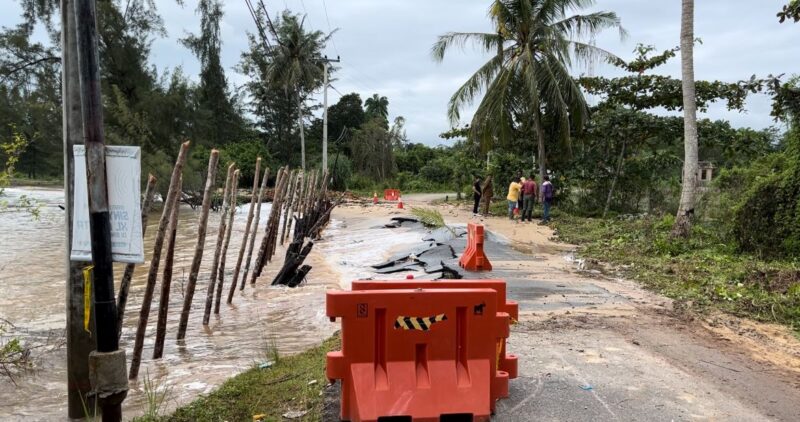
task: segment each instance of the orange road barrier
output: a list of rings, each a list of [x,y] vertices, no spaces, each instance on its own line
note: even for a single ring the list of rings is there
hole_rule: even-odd
[[[518,302],[506,299],[507,286],[505,280],[439,280],[433,281],[415,280],[407,278],[406,280],[399,280],[385,281],[377,280],[352,282],[352,291],[377,290],[416,289],[454,289],[477,288],[489,288],[497,291],[497,312],[508,313],[511,325],[519,319],[519,307]],[[507,353],[505,339],[501,339],[498,344],[497,363],[498,370],[507,372],[510,380],[518,377],[518,359],[516,355]],[[507,395],[500,395],[497,397],[507,397]]]
[[[485,238],[483,225],[475,223],[468,223],[468,245],[459,261],[460,266],[469,271],[491,271],[492,266],[484,252],[484,244]]]
[[[492,289],[401,289],[365,291],[328,291],[326,301],[326,313],[333,320],[341,318],[342,351],[327,353],[326,375],[332,381],[342,380],[341,405],[341,419],[356,422],[375,422],[392,417],[406,418],[416,422],[432,422],[455,417],[488,422],[496,398],[492,392],[508,390],[508,374],[496,370],[495,356],[497,340],[508,337],[508,314],[496,312],[497,292]]]
[[[384,199],[388,201],[395,201],[399,200],[400,196],[400,191],[396,189],[387,189],[385,190],[384,191]]]

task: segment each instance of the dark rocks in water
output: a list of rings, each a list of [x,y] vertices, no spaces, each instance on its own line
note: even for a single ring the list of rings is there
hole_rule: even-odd
[[[426,241],[431,241],[436,243],[440,245],[445,244],[451,241],[456,238],[462,237],[467,233],[465,229],[461,228],[455,228],[441,227],[432,231],[426,236],[421,240]]]
[[[431,249],[436,247],[436,244],[432,242],[426,242],[424,245],[408,251],[397,253],[393,255],[385,261],[379,264],[371,265],[372,268],[379,269],[391,266],[400,261],[406,260],[412,255],[419,256]]]
[[[381,274],[387,274],[399,272],[409,270],[415,270],[420,268],[421,264],[417,262],[402,262],[392,266],[386,267],[380,269],[376,269],[376,273]]]
[[[394,223],[388,223],[383,226],[385,228],[397,228],[401,227],[401,223],[397,222],[392,222]]]

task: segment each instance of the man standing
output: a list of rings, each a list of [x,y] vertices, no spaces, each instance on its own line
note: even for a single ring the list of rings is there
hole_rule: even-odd
[[[544,181],[541,188],[541,200],[543,204],[543,215],[542,224],[547,224],[551,220],[549,215],[554,193],[554,189],[549,177],[550,176],[544,176]]]
[[[522,221],[525,221],[532,222],[532,214],[537,195],[537,185],[535,181],[535,175],[531,174],[529,179],[524,182],[522,186],[523,204]]]
[[[476,175],[474,180],[473,187],[474,206],[473,207],[473,218],[477,216],[480,203],[481,199],[481,177]]]
[[[519,178],[516,178],[510,183],[507,197],[508,203],[508,215],[510,220],[514,220],[514,211],[518,205],[518,201],[520,197],[520,193],[522,186]]]

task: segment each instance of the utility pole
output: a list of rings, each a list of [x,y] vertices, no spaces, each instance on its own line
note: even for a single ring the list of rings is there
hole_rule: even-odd
[[[89,354],[95,347],[91,334],[84,329],[83,315],[84,309],[84,291],[82,271],[83,264],[70,260],[73,233],[72,228],[74,213],[74,166],[73,145],[83,143],[83,130],[80,97],[80,82],[78,73],[76,32],[73,0],[61,0],[62,86],[62,107],[64,179],[65,225],[66,238],[65,253],[66,275],[66,318],[68,417],[74,419],[94,416],[94,401],[87,395],[91,390],[89,379]],[[89,328],[94,331],[92,320]],[[91,413],[86,416],[85,409]]]
[[[338,55],[336,60],[326,58],[327,56],[323,59],[324,73],[324,102],[323,125],[323,161],[322,166],[323,172],[328,171],[328,85],[329,85],[328,81],[329,63],[340,63],[340,58]]]
[[[107,422],[116,422],[122,419],[121,404],[128,391],[125,351],[119,349],[116,321],[117,311],[114,290],[110,217],[107,185],[102,102],[100,82],[95,0],[75,0],[74,5],[76,28],[78,66],[87,176],[87,186],[93,270],[96,350],[89,355],[90,381],[102,412],[102,421]]]

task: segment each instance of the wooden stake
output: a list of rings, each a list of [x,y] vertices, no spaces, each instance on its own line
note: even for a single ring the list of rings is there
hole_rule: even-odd
[[[223,194],[222,213],[220,218],[216,245],[212,265],[211,274],[208,285],[205,309],[203,320],[203,326],[208,325],[212,308],[214,295],[214,289],[219,268],[220,256],[223,244],[227,226],[228,215],[230,206],[230,195],[234,177],[235,167],[235,163],[231,163],[228,168],[225,186]]]
[[[295,198],[295,192],[299,178],[299,174],[296,170],[292,172],[289,181],[289,186],[287,191],[288,195],[284,208],[283,213],[284,217],[283,218],[282,226],[279,237],[281,246],[284,244],[284,238],[290,216],[291,205]]]
[[[117,303],[118,314],[117,319],[117,328],[118,338],[121,338],[123,321],[131,282],[136,266],[136,264],[127,264],[125,268],[123,277],[120,284]],[[148,180],[141,208],[142,215],[141,217],[142,233],[144,237],[146,231],[148,220],[148,215],[155,195],[156,177],[150,174]]]
[[[180,202],[179,200],[171,210],[168,228],[167,252],[166,252],[159,303],[159,310],[156,329],[156,337],[153,354],[153,359],[160,359],[163,354],[163,349],[165,338],[171,285],[173,273],[173,266]],[[180,183],[182,187],[182,177]]]
[[[224,244],[221,255],[218,276],[218,282],[214,310],[214,314],[219,314],[222,290],[224,285],[226,258],[232,232],[232,229],[236,212],[238,196],[238,185],[240,174],[240,170],[236,170],[234,174],[233,188],[231,194],[231,208],[229,214],[229,218],[226,231]],[[235,289],[236,283],[232,281],[231,286]]]
[[[258,187],[259,177],[260,173],[261,157],[258,156],[255,167],[255,172],[251,197],[251,201],[249,209],[243,237],[236,264],[234,268],[233,278],[227,299],[227,303],[231,304],[238,280],[243,259],[247,248],[250,231],[253,220],[255,207],[259,192]],[[254,231],[253,236],[254,238],[256,230]]]
[[[285,184],[286,179],[287,167],[279,169],[278,176],[278,180],[274,192],[272,206],[269,218],[265,226],[265,233],[257,257],[250,284],[254,284],[257,278],[261,273],[269,258],[268,255],[270,248],[270,242],[273,225],[278,215],[280,207],[279,200],[281,196],[280,192]]]
[[[167,196],[159,223],[155,238],[152,257],[136,333],[129,377],[131,379],[137,378],[138,374],[146,329],[149,316],[152,298],[158,273],[165,234],[173,206],[176,206],[179,197],[180,181],[183,167],[187,158],[190,143],[187,141],[182,144],[171,178]]]
[[[277,213],[270,227],[269,247],[267,251],[267,258],[265,263],[271,262],[274,255],[277,244],[277,238],[280,225],[280,219],[291,179],[288,167],[285,171],[285,179],[281,189],[280,194],[277,198],[277,201],[273,201],[273,206],[276,207]]]
[[[245,262],[245,268],[240,286],[240,290],[244,290],[251,263],[252,255],[255,244],[255,240],[258,232],[258,228],[260,217],[260,213],[261,207],[268,182],[270,170],[271,169],[267,168],[263,177],[260,189],[257,203],[254,224],[252,230],[252,234],[250,238],[247,256]]]
[[[189,315],[194,294],[200,266],[204,249],[209,210],[212,199],[219,157],[219,151],[215,149],[211,152],[209,162],[200,218],[198,226],[198,235],[196,244],[194,257],[192,263],[184,297],[184,302],[178,332],[177,339],[181,340],[185,338]]]

